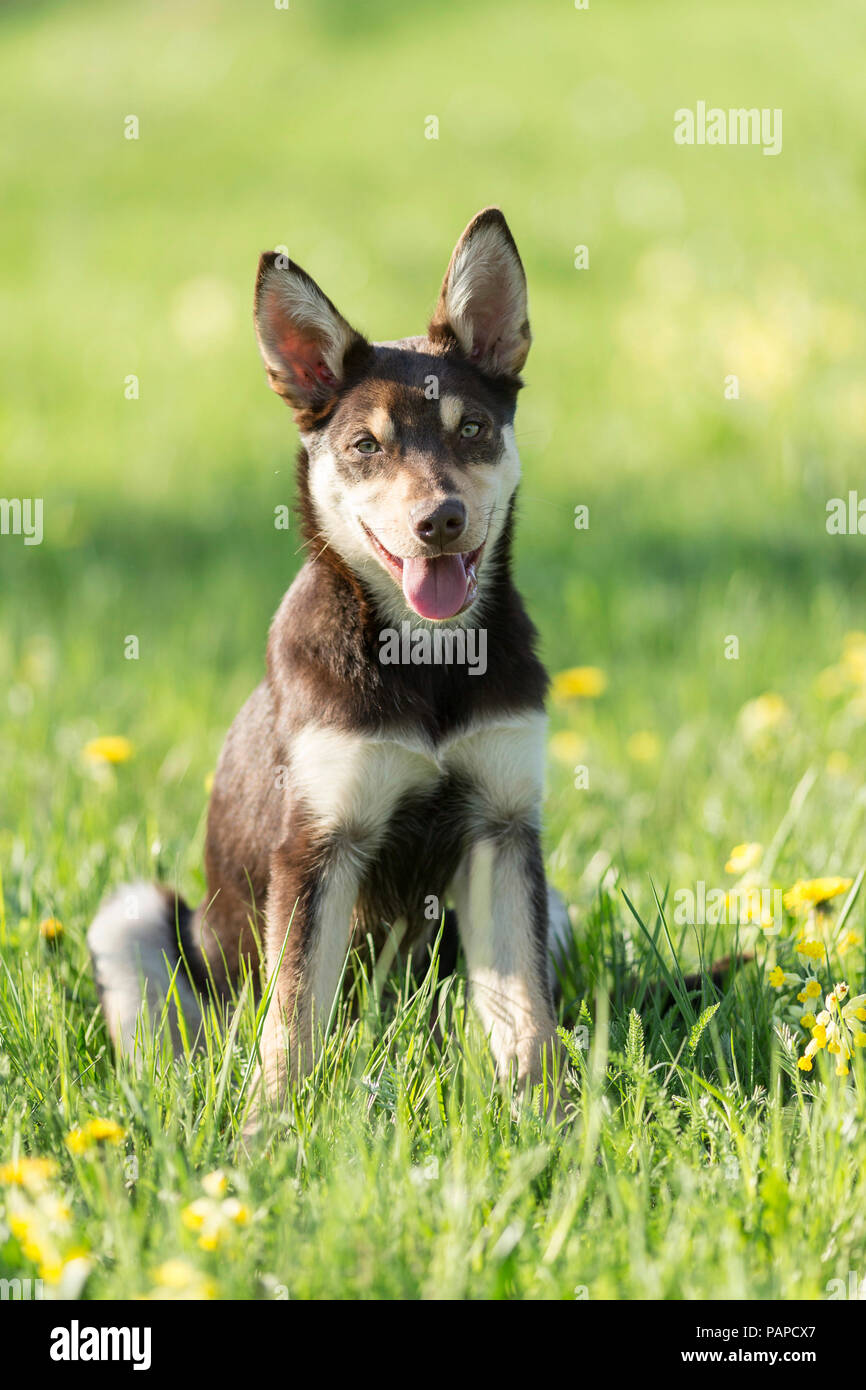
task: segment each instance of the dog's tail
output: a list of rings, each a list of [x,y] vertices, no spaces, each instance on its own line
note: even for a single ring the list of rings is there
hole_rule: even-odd
[[[202,1031],[205,996],[201,951],[191,934],[192,911],[177,894],[156,884],[141,882],[122,887],[104,901],[87,934],[87,940],[104,1015],[116,1050],[134,1058],[149,1033],[154,1032],[164,1014],[175,1053],[196,1045]]]

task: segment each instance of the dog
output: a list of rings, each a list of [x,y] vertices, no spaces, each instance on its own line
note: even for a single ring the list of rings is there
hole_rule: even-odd
[[[545,880],[540,836],[548,677],[535,651],[537,636],[511,577],[511,548],[520,466],[514,431],[515,407],[530,343],[525,274],[503,212],[487,207],[470,222],[453,252],[426,336],[372,344],[350,326],[310,276],[285,255],[262,254],[255,286],[255,329],[269,384],[290,405],[301,439],[296,483],[307,558],[271,622],[265,678],[243,707],[228,733],[211,789],[206,842],[207,897],[194,912],[173,891],[150,884],[132,884],[103,904],[87,935],[101,1001],[115,1049],[133,1055],[141,1039],[142,1009],[158,1019],[174,977],[167,1017],[176,1049],[197,1034],[208,998],[228,999],[246,967],[258,978],[260,941],[272,990],[261,1039],[261,1090],[275,1106],[311,1070],[352,947],[390,938],[422,965],[447,913],[465,955],[471,997],[501,1075],[513,1070],[524,1087],[537,1083],[556,1029],[553,961],[570,935],[564,905]],[[483,634],[485,668],[447,657]],[[446,660],[428,659],[432,639],[448,635]],[[402,637],[384,661],[384,634]]]

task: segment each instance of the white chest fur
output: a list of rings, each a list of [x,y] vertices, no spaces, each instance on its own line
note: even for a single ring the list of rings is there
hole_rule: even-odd
[[[319,828],[375,843],[383,834],[399,802],[411,792],[432,791],[448,774],[459,773],[471,786],[480,811],[496,818],[537,818],[542,792],[546,718],[542,712],[533,711],[466,728],[436,745],[408,734],[390,733],[366,735],[320,726],[308,726],[293,738],[290,757],[292,787]]]

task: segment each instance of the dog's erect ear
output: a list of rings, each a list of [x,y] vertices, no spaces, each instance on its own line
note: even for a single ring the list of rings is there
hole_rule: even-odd
[[[517,248],[502,212],[492,207],[479,212],[466,229],[457,244],[442,286],[438,303],[428,331],[430,338],[440,342],[453,338],[469,359],[490,375],[516,376],[524,365],[531,341],[527,312],[526,280]]]
[[[271,387],[297,410],[318,410],[326,406],[343,384],[347,357],[352,350],[366,346],[365,340],[347,323],[309,275],[284,255],[267,251],[260,258],[256,283],[254,317],[257,339]]]

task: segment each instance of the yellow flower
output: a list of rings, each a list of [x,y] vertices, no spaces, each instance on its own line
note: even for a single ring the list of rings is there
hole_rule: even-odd
[[[202,1188],[209,1197],[216,1198],[225,1195],[228,1189],[228,1181],[224,1172],[218,1169],[206,1175],[202,1179]]]
[[[550,743],[550,750],[553,757],[558,761],[571,767],[580,760],[586,750],[586,741],[576,733],[570,730],[561,730],[551,736]]]
[[[249,1223],[250,1217],[249,1209],[245,1204],[240,1202],[237,1198],[229,1198],[222,1203],[222,1212],[225,1217],[237,1225],[245,1225]]]
[[[199,1247],[209,1251],[215,1251],[231,1232],[232,1227],[248,1224],[250,1217],[249,1208],[236,1198],[231,1197],[221,1201],[212,1197],[203,1197],[192,1202],[181,1212],[181,1220],[188,1229],[197,1233]]]
[[[195,1231],[202,1228],[213,1205],[204,1199],[197,1199],[185,1208],[181,1214],[182,1223],[189,1229]]]
[[[768,692],[744,704],[738,717],[740,728],[746,741],[750,743],[758,741],[763,735],[777,731],[790,721],[790,710],[783,698],[775,692]]]
[[[835,699],[846,691],[849,682],[845,668],[837,665],[826,668],[820,672],[814,683],[815,692],[819,699],[828,700]]]
[[[856,931],[848,930],[840,940],[837,945],[837,950],[840,955],[844,955],[850,950],[860,945],[862,940]]]
[[[0,1184],[21,1186],[30,1190],[39,1189],[58,1172],[58,1165],[52,1158],[18,1158],[0,1166]]]
[[[816,1025],[816,1018],[814,1013],[808,1012],[802,1015],[800,1019],[800,1025],[807,1031],[811,1030]]]
[[[844,640],[843,655],[843,666],[850,681],[854,684],[866,684],[866,633],[852,632],[847,634]]]
[[[155,1291],[145,1297],[152,1299],[213,1299],[216,1295],[216,1285],[188,1262],[182,1259],[170,1259],[159,1266],[154,1272]]]
[[[552,694],[555,701],[560,702],[575,698],[596,698],[604,693],[607,687],[607,677],[600,668],[589,666],[566,669],[552,678]]]
[[[849,1069],[844,1060],[841,1058],[835,1069],[835,1074],[838,1076],[847,1076],[849,1073]]]
[[[768,981],[773,988],[778,989],[795,985],[800,983],[800,977],[792,973],[784,971],[780,966],[776,966],[769,972]]]
[[[71,1152],[78,1155],[83,1154],[96,1145],[104,1143],[113,1144],[121,1143],[125,1136],[125,1130],[114,1121],[96,1117],[82,1125],[71,1130],[66,1137],[66,1143]]]
[[[797,943],[795,948],[798,954],[803,955],[812,960],[822,959],[824,955],[824,946],[820,941],[812,940],[802,940]]]
[[[810,1071],[813,1069],[813,1065],[811,1056],[803,1055],[798,1059],[798,1066],[801,1070]]]
[[[731,850],[729,858],[725,865],[725,872],[733,874],[742,874],[755,867],[760,860],[763,852],[763,846],[756,842],[738,844]]]
[[[131,741],[123,736],[116,735],[99,737],[89,741],[86,745],[84,751],[85,757],[93,761],[117,764],[130,760],[134,753],[134,747]]]
[[[47,940],[55,940],[63,935],[64,929],[62,922],[58,919],[54,917],[49,917],[42,920],[39,925],[39,932],[42,937]]]
[[[849,890],[853,881],[851,878],[837,877],[822,877],[810,880],[798,880],[790,891],[784,895],[783,902],[786,908],[794,911],[811,906],[820,905]]]
[[[827,1032],[824,1024],[816,1024],[811,1030],[812,1036],[818,1048],[824,1048],[827,1044]]]
[[[841,750],[832,750],[827,758],[826,769],[829,775],[833,777],[844,777],[849,770],[850,766],[850,758],[848,754]]]
[[[657,761],[661,752],[661,743],[659,737],[652,731],[645,730],[637,732],[630,736],[625,745],[627,755],[636,762],[649,763]]]

